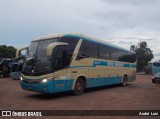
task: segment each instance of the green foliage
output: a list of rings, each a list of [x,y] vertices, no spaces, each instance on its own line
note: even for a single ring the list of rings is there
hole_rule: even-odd
[[[12,46],[0,45],[0,57],[9,58],[15,58],[16,54],[16,49],[13,47]]]
[[[145,66],[147,66],[148,62],[152,60],[154,57],[152,52],[150,48],[148,48],[147,43],[144,41],[139,43],[138,44],[137,46],[133,45],[131,46],[130,50],[135,52],[137,57],[137,71],[143,71]]]

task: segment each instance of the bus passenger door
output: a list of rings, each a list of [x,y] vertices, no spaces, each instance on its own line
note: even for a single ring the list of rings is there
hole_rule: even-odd
[[[55,88],[56,92],[59,92],[71,90],[71,86],[72,88],[71,84],[72,84],[71,76],[70,72],[68,75],[67,70],[67,69],[69,65],[71,58],[71,56],[67,50],[67,46],[58,46],[56,50],[56,52],[54,56],[54,65],[53,63],[54,68],[56,77],[58,77],[57,81],[56,79],[55,82]]]

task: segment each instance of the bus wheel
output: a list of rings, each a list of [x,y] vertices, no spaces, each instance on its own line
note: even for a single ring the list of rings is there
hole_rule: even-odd
[[[74,95],[80,95],[84,92],[85,86],[84,85],[84,81],[80,78],[79,77],[76,81],[74,89]]]
[[[122,86],[125,87],[127,86],[127,76],[124,76],[123,79]]]

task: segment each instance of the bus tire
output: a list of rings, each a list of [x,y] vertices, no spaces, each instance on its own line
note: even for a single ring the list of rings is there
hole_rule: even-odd
[[[127,86],[127,78],[126,74],[123,78],[122,86],[125,87]]]
[[[79,77],[76,81],[74,89],[74,95],[77,95],[75,96],[80,95],[83,93],[85,89],[84,81],[80,78]]]

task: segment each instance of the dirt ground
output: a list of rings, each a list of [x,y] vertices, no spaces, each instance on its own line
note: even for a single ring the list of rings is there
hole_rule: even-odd
[[[157,86],[151,82],[151,75],[137,75],[137,77],[136,81],[129,83],[128,83],[127,87],[122,87],[118,85],[102,87],[100,88],[89,89],[82,95],[77,96],[73,96],[70,92],[60,93],[47,95],[35,92],[27,91],[21,89],[19,82],[19,80],[12,80],[8,78],[0,78],[0,110],[55,110],[160,110],[160,86]],[[120,119],[118,118],[123,118],[127,119],[129,118],[133,118],[135,117],[131,117],[127,116],[128,117],[110,116],[107,117],[103,116],[97,116],[93,117],[93,116],[86,117],[82,117],[87,119],[94,118],[108,118],[110,119],[115,118]],[[150,119],[160,118],[160,113],[159,116],[151,116],[153,117],[147,116],[136,116],[136,118],[145,119],[147,118]],[[78,116],[62,117],[56,116],[55,118],[69,118],[73,119],[78,118],[83,118]],[[52,118],[54,117],[47,116],[49,117],[44,117],[47,118]],[[18,118],[22,118],[20,117],[15,117]]]

